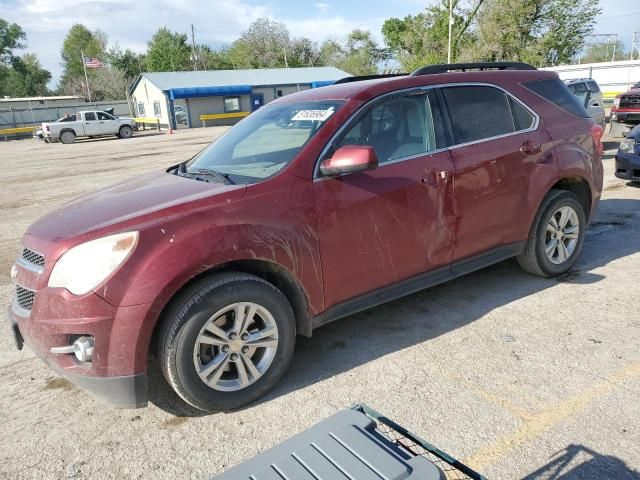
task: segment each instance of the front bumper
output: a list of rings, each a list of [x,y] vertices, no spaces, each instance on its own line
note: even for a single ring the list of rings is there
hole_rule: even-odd
[[[616,111],[612,110],[610,114],[610,120],[613,122],[632,124],[634,125],[640,123],[640,111]]]
[[[615,176],[621,179],[635,181],[640,181],[640,154],[626,153],[618,151],[615,158]]]
[[[33,308],[30,312],[18,307],[15,301],[9,308],[8,317],[17,349],[21,349],[23,342],[54,371],[102,401],[116,407],[125,408],[139,408],[147,405],[146,358],[147,344],[141,344],[135,330],[131,328],[141,324],[148,310],[148,305],[115,308],[93,293],[79,299],[63,301],[67,293],[54,292],[47,288],[38,292]],[[73,353],[63,354],[51,354],[51,348],[69,345],[77,335],[91,335],[96,340],[92,362],[79,362]],[[145,350],[142,356],[140,348]]]

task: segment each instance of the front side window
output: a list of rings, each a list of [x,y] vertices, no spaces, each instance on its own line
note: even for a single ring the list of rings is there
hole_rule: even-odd
[[[114,120],[114,117],[104,112],[97,112],[98,119],[101,120]]]
[[[226,113],[238,112],[241,111],[240,104],[240,98],[238,97],[225,97],[224,100],[224,109]]]
[[[476,141],[511,133],[521,129],[530,128],[533,122],[526,119],[528,113],[531,121],[534,117],[525,109],[511,112],[510,98],[502,90],[488,86],[457,86],[455,87],[447,87],[442,90],[450,116],[455,143],[458,144]],[[523,125],[520,129],[516,124],[518,115],[525,118],[521,118]]]
[[[274,104],[268,105],[254,112],[229,130],[225,134],[194,157],[187,165],[187,172],[210,169],[227,176],[235,183],[254,183],[274,175],[290,163],[305,145],[323,126],[326,122],[341,106],[343,102],[331,101],[311,101]]]
[[[352,126],[347,131],[334,146],[334,149],[348,145],[366,145],[374,148],[380,164],[410,156],[423,154],[436,149],[436,133],[434,127],[434,118],[430,94],[425,93],[417,95],[410,95],[387,99],[379,103],[370,109]]]

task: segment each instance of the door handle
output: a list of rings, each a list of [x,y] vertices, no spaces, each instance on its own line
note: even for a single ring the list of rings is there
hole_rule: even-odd
[[[542,145],[539,143],[527,141],[526,140],[520,148],[520,151],[525,154],[532,154],[539,153],[541,150]]]

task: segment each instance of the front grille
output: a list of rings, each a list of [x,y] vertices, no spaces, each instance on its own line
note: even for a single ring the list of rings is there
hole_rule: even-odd
[[[25,288],[19,285],[16,285],[16,301],[19,306],[24,309],[30,311],[33,306],[35,296],[35,292],[31,290]]]
[[[37,266],[44,267],[45,263],[45,260],[44,256],[25,247],[24,246],[22,253],[22,259]]]
[[[640,95],[626,95],[622,97],[621,96],[619,108],[639,108],[640,110]]]

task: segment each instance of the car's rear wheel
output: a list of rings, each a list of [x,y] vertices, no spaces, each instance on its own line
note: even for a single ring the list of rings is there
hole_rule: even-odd
[[[159,337],[158,355],[165,378],[180,397],[193,406],[206,411],[220,411],[238,408],[262,396],[277,383],[285,372],[291,360],[295,341],[295,321],[291,307],[282,293],[271,284],[255,276],[241,273],[226,273],[203,279],[186,290],[176,301],[167,313]]]
[[[586,214],[585,209],[576,195],[571,192],[562,190],[552,190],[544,200],[537,214],[523,253],[516,258],[523,269],[530,273],[547,277],[557,276],[567,272],[575,264],[582,248],[586,227]]]
[[[62,133],[60,137],[60,141],[64,144],[71,144],[75,142],[76,136],[73,131],[66,131]]]
[[[121,126],[118,134],[118,137],[124,139],[131,138],[133,135],[133,129],[129,126]]]

